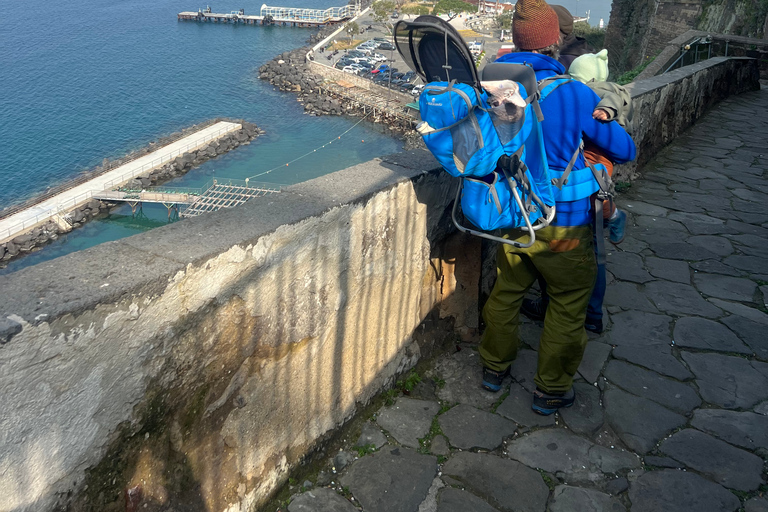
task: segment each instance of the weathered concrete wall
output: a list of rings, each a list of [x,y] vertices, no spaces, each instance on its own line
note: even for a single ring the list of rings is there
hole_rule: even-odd
[[[123,489],[141,484],[144,502],[158,505],[171,499],[185,510],[244,511],[267,496],[320,437],[336,427],[397,374],[415,364],[421,351],[410,334],[462,276],[446,276],[441,269],[440,243],[448,236],[446,209],[456,184],[441,173],[422,174],[436,166],[430,155],[419,152],[378,160],[292,187],[281,194],[77,253],[0,278],[4,327],[0,349],[0,384],[4,397],[0,419],[0,511],[50,511],[56,499],[76,510],[122,510]],[[455,266],[472,250],[455,250],[446,257]]]
[[[614,180],[631,180],[638,170],[660,150],[694,123],[712,106],[731,95],[759,89],[759,70],[755,59],[718,57],[647,79],[634,82],[628,85],[633,99],[635,113],[632,128],[632,134],[638,148],[638,157],[634,162],[616,167]]]
[[[413,342],[413,332],[424,318],[451,316],[460,332],[471,336],[477,328],[477,307],[490,280],[480,285],[481,249],[478,239],[457,238],[450,224],[449,211],[455,184],[424,151],[383,158],[288,188],[280,194],[106,244],[0,277],[0,387],[3,391],[0,424],[0,511],[124,511],[124,490],[133,489],[152,512],[170,503],[179,511],[242,512],[267,497],[312,447],[397,375],[414,364],[428,346]],[[756,86],[752,61],[743,59],[714,60],[633,85],[637,113],[635,133],[643,163],[722,97]],[[621,177],[634,174],[635,166],[617,171]]]

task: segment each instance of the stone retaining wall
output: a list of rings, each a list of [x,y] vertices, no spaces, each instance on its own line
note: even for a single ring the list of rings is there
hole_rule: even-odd
[[[478,239],[460,237],[452,229],[449,210],[456,184],[425,151],[414,151],[375,160],[285,189],[283,193],[102,245],[0,277],[0,384],[4,397],[0,415],[0,511],[123,511],[127,500],[148,511],[252,512],[332,431],[433,347],[434,334],[428,327],[436,318],[448,318],[460,332],[472,334],[478,325],[481,249]],[[708,63],[633,86],[639,108],[636,130],[643,161],[725,94],[751,88],[749,61],[732,60]],[[746,84],[732,87],[720,84],[724,77],[744,77]]]
[[[638,148],[638,156],[635,162],[615,167],[614,181],[631,180],[640,168],[662,148],[692,125],[711,107],[731,95],[759,89],[759,70],[755,59],[717,57],[658,76],[634,82],[627,86],[631,92],[635,114],[632,126],[632,135]]]

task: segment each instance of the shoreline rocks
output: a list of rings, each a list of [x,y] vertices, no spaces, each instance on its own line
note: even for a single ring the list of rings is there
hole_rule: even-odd
[[[259,68],[259,78],[267,81],[280,91],[296,93],[298,102],[303,104],[305,112],[310,115],[348,115],[356,117],[366,115],[360,103],[343,96],[327,91],[322,91],[320,87],[324,83],[324,78],[314,73],[306,61],[306,54],[312,49],[307,46],[280,54]],[[402,123],[390,119],[385,113],[372,121],[386,125],[389,129],[392,136],[404,141],[406,150],[423,147],[421,137],[412,128],[404,129]]]
[[[39,250],[45,245],[58,239],[60,235],[79,227],[100,215],[107,214],[111,208],[119,204],[92,200],[71,210],[56,220],[52,219],[39,226],[8,241],[0,244],[0,268],[5,268],[10,261]],[[242,145],[246,145],[264,132],[253,123],[241,121],[242,129],[219,138],[196,150],[184,154],[144,175],[138,176],[124,185],[130,188],[143,189],[151,186],[158,185],[185,174],[208,160],[228,152]],[[172,135],[160,139],[156,142],[151,142],[145,147],[132,154],[144,155],[178,138],[179,133],[185,136],[204,127],[204,123],[182,130]]]

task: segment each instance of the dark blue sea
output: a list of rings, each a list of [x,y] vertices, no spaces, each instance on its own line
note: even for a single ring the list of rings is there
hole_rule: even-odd
[[[173,183],[178,186],[200,186],[213,176],[243,179],[279,166],[283,167],[258,179],[278,184],[296,183],[402,149],[400,143],[385,134],[380,127],[364,121],[339,140],[338,136],[358,122],[355,118],[306,116],[294,95],[273,90],[270,84],[258,79],[258,67],[280,53],[304,45],[313,29],[199,23],[177,21],[177,13],[206,7],[197,0],[74,0],[67,2],[44,1],[35,3],[5,3],[0,21],[0,174],[0,205],[17,203],[100,163],[105,158],[118,157],[191,124],[217,117],[244,119],[255,123],[267,133],[248,145],[210,161]],[[10,265],[6,272],[167,223],[167,212],[161,205],[145,205],[140,216],[132,216],[129,207],[116,209],[108,219],[91,222],[41,250]],[[324,8],[346,4],[344,0],[280,0],[276,5]],[[213,12],[228,12],[245,7],[246,14],[259,14],[256,4],[211,3]],[[286,167],[285,163],[332,140],[334,144]]]

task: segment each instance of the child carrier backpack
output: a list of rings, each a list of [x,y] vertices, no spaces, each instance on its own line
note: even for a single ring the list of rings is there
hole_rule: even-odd
[[[555,215],[555,200],[551,184],[540,124],[542,117],[537,103],[538,91],[534,72],[529,66],[510,64],[504,79],[516,82],[525,105],[512,122],[492,114],[488,93],[483,88],[472,56],[465,42],[452,26],[436,16],[421,16],[412,21],[399,21],[395,26],[395,45],[408,66],[427,83],[418,100],[422,121],[417,127],[427,147],[447,172],[460,179],[451,218],[459,231],[519,247],[530,247],[535,241],[535,231],[549,224]],[[528,231],[529,241],[522,244],[487,232],[519,227]],[[457,221],[459,204],[463,215],[480,230],[465,227]]]

